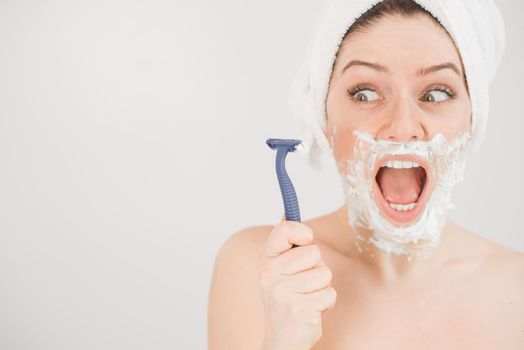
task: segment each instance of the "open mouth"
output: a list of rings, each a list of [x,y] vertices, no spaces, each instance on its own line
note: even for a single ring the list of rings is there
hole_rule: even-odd
[[[414,155],[402,155],[398,156],[388,156],[383,158],[378,161],[374,172],[375,178],[373,191],[375,201],[383,215],[394,223],[406,224],[415,221],[422,211],[427,201],[430,185],[430,178],[427,171],[428,167],[426,161]]]

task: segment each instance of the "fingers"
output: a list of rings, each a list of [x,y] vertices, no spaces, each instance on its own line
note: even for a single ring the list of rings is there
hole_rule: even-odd
[[[319,247],[315,244],[311,244],[304,246],[300,246],[290,250],[272,259],[269,263],[275,271],[277,271],[282,275],[286,276],[291,275],[314,268],[314,267],[322,265],[322,256]]]
[[[329,267],[325,266],[320,266],[313,269],[311,269],[289,277],[286,281],[281,283],[286,283],[294,292],[301,293],[312,293],[319,290],[329,287],[332,279],[332,273]]]
[[[312,308],[317,311],[322,311],[327,309],[331,309],[334,305],[336,301],[337,295],[336,291],[333,287],[329,287],[324,289],[311,293],[303,295],[308,301]]]
[[[312,244],[314,239],[313,232],[310,228],[300,222],[288,221],[283,220],[275,226],[265,242],[264,252],[267,257],[275,257],[290,249],[293,243],[300,246],[305,245]]]

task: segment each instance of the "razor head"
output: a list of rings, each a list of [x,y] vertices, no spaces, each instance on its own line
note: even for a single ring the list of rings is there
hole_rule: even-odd
[[[277,150],[281,148],[285,149],[289,152],[293,152],[298,148],[296,147],[302,143],[302,141],[301,140],[289,139],[279,139],[271,138],[266,140],[266,144],[273,150]]]

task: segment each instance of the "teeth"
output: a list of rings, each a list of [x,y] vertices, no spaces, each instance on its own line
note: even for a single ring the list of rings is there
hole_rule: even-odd
[[[415,207],[416,203],[417,202],[412,202],[414,203],[404,204],[406,205],[401,204],[389,203],[389,206],[393,209],[397,211],[407,211],[411,210]]]
[[[391,161],[386,162],[385,167],[399,169],[407,168],[407,169],[411,168],[415,168],[420,166],[417,162],[407,161],[389,160]]]

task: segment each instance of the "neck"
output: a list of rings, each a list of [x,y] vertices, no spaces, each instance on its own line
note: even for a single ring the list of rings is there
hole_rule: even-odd
[[[427,258],[422,257],[390,254],[377,247],[372,243],[367,240],[373,232],[359,231],[364,240],[359,240],[355,231],[348,223],[347,208],[347,203],[335,212],[339,225],[337,231],[341,233],[340,238],[343,236],[343,242],[337,243],[338,247],[343,247],[343,253],[348,258],[359,263],[367,268],[375,277],[384,282],[393,281],[409,278],[414,278],[428,274],[442,266],[449,260],[450,234],[450,226],[446,224],[443,230],[439,244],[433,248]]]

